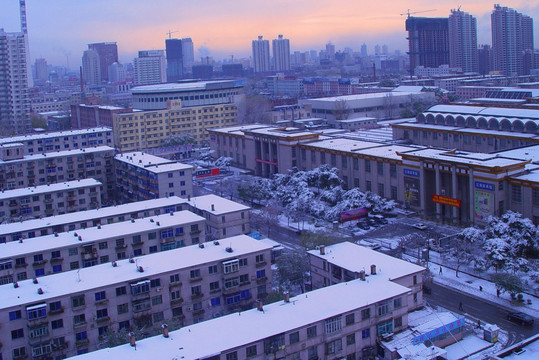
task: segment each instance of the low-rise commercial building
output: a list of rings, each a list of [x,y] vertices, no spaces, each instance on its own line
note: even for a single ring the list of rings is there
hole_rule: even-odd
[[[146,218],[96,226],[71,232],[58,233],[12,242],[1,244],[1,265],[0,275],[4,283],[52,274],[96,265],[102,263],[173,249],[199,243],[204,240],[204,218],[187,211],[175,212]]]
[[[132,112],[133,109],[113,106],[79,104],[77,105],[71,105],[71,124],[73,128],[80,129],[95,127],[104,127],[113,128],[113,118],[114,114]]]
[[[181,327],[221,316],[230,312],[252,307],[253,299],[265,295],[271,282],[270,247],[245,235],[225,239],[222,245],[218,242],[208,243],[203,246],[196,245],[130,260],[126,259],[93,267],[0,286],[0,315],[4,320],[0,340],[3,345],[1,352],[5,357],[19,358],[48,356],[61,358],[97,350],[109,331],[150,329],[166,322],[175,327]],[[211,339],[215,344],[217,338],[206,335],[200,337]],[[196,347],[202,350],[212,350],[197,343]],[[146,354],[147,358],[154,358],[158,349],[154,349],[154,355]],[[238,332],[223,332],[231,335],[238,336]],[[392,295],[401,293],[393,290]]]
[[[0,222],[6,222],[21,221],[28,218],[42,217],[75,212],[101,207],[101,190],[102,183],[92,178],[86,179],[46,185],[2,191],[0,194]]]
[[[121,202],[129,202],[153,199],[162,197],[173,196],[178,196],[186,198],[193,195],[192,178],[193,166],[180,163],[152,155],[142,152],[130,152],[132,153],[119,154],[115,156],[116,192],[117,199]]]

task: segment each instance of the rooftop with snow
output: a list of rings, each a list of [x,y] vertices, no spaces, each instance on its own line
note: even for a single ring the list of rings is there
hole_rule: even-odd
[[[0,144],[10,143],[23,142],[34,140],[38,140],[48,138],[77,135],[90,134],[102,132],[112,132],[112,129],[107,127],[98,127],[94,128],[75,130],[71,130],[56,132],[42,133],[25,135],[0,138]]]
[[[271,247],[245,235],[240,235],[213,242],[204,243],[204,247],[194,245],[146,255],[136,258],[131,263],[128,259],[115,261],[116,267],[108,263],[50,275],[38,278],[38,283],[34,284],[32,279],[17,282],[18,287],[8,284],[0,286],[0,308],[4,309],[27,304],[35,305],[40,302],[46,302],[50,299],[87,291],[98,288],[102,289],[114,284],[148,279],[153,276],[172,271],[204,264],[236,258],[255,252],[272,249]],[[226,247],[233,248],[232,252],[227,252]],[[43,290],[43,294],[38,293],[39,288]],[[230,331],[230,335],[239,335]],[[143,272],[140,272],[138,267],[142,267]],[[147,355],[146,359],[155,358]]]
[[[146,153],[142,152],[130,152],[116,155],[114,159],[154,173],[161,173],[179,170],[183,170],[192,169],[193,166],[181,163]]]
[[[211,214],[216,215],[220,215],[229,213],[233,212],[250,210],[250,207],[244,205],[240,203],[232,201],[214,194],[202,195],[204,196],[193,197],[187,202],[190,206]]]
[[[0,201],[6,201],[4,200],[20,197],[28,196],[51,193],[64,190],[66,191],[94,186],[98,186],[102,185],[102,183],[92,178],[86,178],[88,179],[77,180],[60,183],[56,183],[31,187],[1,191],[0,194]]]
[[[96,146],[94,147],[90,147],[78,149],[60,150],[50,152],[33,154],[24,156],[20,159],[8,160],[0,160],[0,164],[14,164],[20,162],[25,162],[37,160],[48,159],[53,159],[73,155],[73,156],[85,154],[90,154],[102,152],[110,150],[110,151],[114,151],[114,149],[108,146]],[[6,144],[5,146],[16,146],[16,144]],[[24,144],[18,144],[19,146]]]
[[[133,360],[154,358],[165,359],[199,359],[222,353],[240,346],[262,340],[271,336],[302,327],[394,297],[408,293],[409,289],[397,284],[385,281],[379,276],[380,281],[374,280],[369,283],[358,280],[338,284],[316,290],[290,298],[290,302],[280,301],[264,306],[264,312],[254,309],[221,317],[185,327],[169,333],[169,338],[157,336],[137,341],[135,349],[128,344],[97,351],[77,357],[77,359],[129,359]],[[218,336],[209,336],[209,334],[218,334]],[[229,331],[233,329],[242,331]]]
[[[214,81],[199,81],[191,82],[171,83],[151,85],[138,86],[131,89],[132,94],[145,93],[157,93],[178,92],[218,90],[222,89],[238,87],[235,81],[231,80],[218,80]]]

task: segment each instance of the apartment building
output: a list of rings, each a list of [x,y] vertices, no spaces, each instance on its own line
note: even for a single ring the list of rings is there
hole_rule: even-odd
[[[193,166],[180,163],[152,155],[142,152],[130,152],[132,153],[119,154],[115,156],[114,161],[116,177],[116,196],[119,201],[124,202],[129,202],[145,200],[170,196],[188,197],[193,195],[192,178]]]
[[[249,221],[250,215],[250,207],[244,205],[212,194],[195,197],[191,197],[188,201],[190,210],[206,219],[205,229],[206,237],[206,241],[228,237],[243,234],[248,234],[250,231],[250,225]]]
[[[311,283],[314,290],[320,288],[357,279],[369,280],[375,276],[384,278],[388,281],[401,285],[410,289],[407,301],[409,312],[423,306],[423,275],[426,269],[417,265],[373,250],[350,242],[343,242],[333,245],[320,247],[320,249],[308,251],[310,265]]]
[[[77,104],[70,106],[71,116],[71,124],[73,128],[80,129],[95,127],[106,127],[113,128],[113,118],[114,114],[118,113],[131,112],[133,109],[113,106],[95,105]]]
[[[208,140],[207,128],[217,128],[237,124],[237,106],[233,103],[224,103],[185,107],[183,100],[168,100],[164,110],[139,111],[139,110],[113,114],[113,123],[115,147],[121,151],[130,151],[150,149],[165,146],[167,141],[180,136],[190,136],[198,145]]]
[[[101,194],[104,200],[112,199],[113,189],[113,163],[114,149],[107,146],[101,146],[89,148],[63,150],[54,152],[39,153],[28,155],[23,155],[25,146],[21,143],[0,145],[0,188],[5,190],[21,188],[31,186],[39,186],[78,179],[94,178],[102,183]]]
[[[36,219],[32,219],[21,222],[4,224],[0,224],[0,243],[15,241],[69,231],[73,231],[101,225],[120,222],[132,219],[136,219],[184,210],[187,208],[185,199],[174,196],[167,198],[155,199],[89,210],[76,212]]]
[[[71,232],[58,233],[2,244],[0,276],[5,283],[93,266],[102,263],[164,251],[199,243],[204,237],[204,218],[187,211],[159,215],[146,218],[96,226]]]
[[[265,295],[271,280],[270,247],[245,235],[228,238],[223,243],[215,242],[192,246],[133,259],[127,259],[39,278],[0,286],[0,311],[3,321],[0,341],[3,345],[1,353],[5,358],[46,357],[62,358],[97,350],[108,331],[128,330],[157,327],[166,322],[177,328],[221,316],[231,312],[252,307],[253,299]],[[216,336],[202,336],[215,342]],[[228,334],[237,336],[239,332],[223,332]],[[156,356],[147,354],[149,359]]]
[[[0,145],[19,143],[23,145],[21,155],[29,155],[39,153],[43,153],[54,152],[62,150],[75,149],[99,146],[113,146],[113,142],[112,138],[113,134],[111,128],[104,127],[46,133],[33,134],[18,136],[0,138]]]
[[[383,358],[389,359],[391,355],[387,352],[381,354],[377,353],[377,342],[388,334],[401,331],[408,326],[408,295],[411,290],[378,275],[372,275],[367,282],[359,279],[326,287],[293,297],[285,296],[285,300],[262,306],[259,302],[257,308],[199,323],[171,332],[165,331],[163,336],[157,336],[141,340],[131,338],[133,346],[129,344],[100,350],[77,358],[95,360],[120,358],[124,359],[173,358],[217,360],[250,359],[260,360],[267,359],[344,359],[350,360],[373,358],[378,354]],[[235,331],[221,331],[218,336],[207,336],[214,333],[216,329],[234,329]]]
[[[30,218],[51,216],[54,215],[81,211],[93,208],[97,208],[101,206],[101,190],[102,183],[94,179],[86,179],[18,189],[8,190],[0,192],[0,222],[6,222],[21,221]]]

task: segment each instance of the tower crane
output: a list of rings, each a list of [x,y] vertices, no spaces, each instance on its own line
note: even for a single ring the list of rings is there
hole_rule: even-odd
[[[420,11],[412,11],[409,9],[408,8],[407,12],[399,14],[402,16],[407,15],[408,19],[409,17],[410,19],[411,15],[421,13],[427,12],[436,11],[436,9],[432,9]]]
[[[168,34],[168,38],[171,39],[171,35],[174,33],[178,33],[180,31],[173,31],[169,30],[166,34]]]

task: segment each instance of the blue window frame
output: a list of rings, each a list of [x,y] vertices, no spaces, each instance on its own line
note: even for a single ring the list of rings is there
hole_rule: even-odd
[[[35,269],[35,277],[37,277],[44,276],[45,274],[45,272],[43,268],[39,269]]]
[[[370,338],[370,328],[366,328],[368,329],[363,329],[362,332],[362,337],[363,339]]]
[[[15,310],[17,311],[13,311],[9,312],[9,320],[12,321],[17,320],[22,318],[22,314],[21,310]]]
[[[99,301],[104,300],[106,299],[106,295],[105,291],[99,291],[101,292],[97,292],[94,294],[95,300],[95,301]]]
[[[257,279],[264,278],[266,276],[265,273],[265,269],[261,269],[263,270],[258,270],[256,273]]]
[[[53,265],[52,270],[53,270],[53,274],[54,273],[62,272],[62,265],[60,264],[58,265]]]
[[[47,316],[47,308],[46,304],[43,304],[39,306],[33,306],[26,309],[27,313],[27,316],[28,320],[32,320],[45,317]]]
[[[210,300],[210,303],[212,307],[217,306],[221,305],[220,304],[220,297],[215,297]]]

